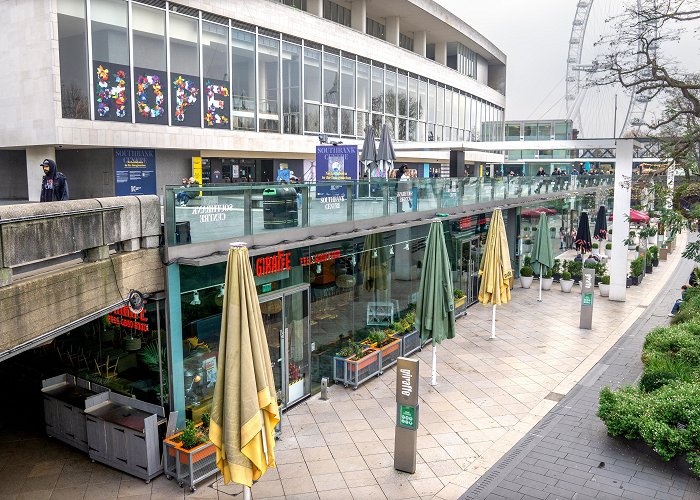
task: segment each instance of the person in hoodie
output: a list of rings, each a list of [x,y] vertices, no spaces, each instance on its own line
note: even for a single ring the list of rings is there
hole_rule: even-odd
[[[42,189],[40,197],[40,202],[65,201],[69,199],[69,194],[67,180],[64,174],[57,171],[57,165],[52,159],[45,159],[41,165],[45,174],[42,180]]]

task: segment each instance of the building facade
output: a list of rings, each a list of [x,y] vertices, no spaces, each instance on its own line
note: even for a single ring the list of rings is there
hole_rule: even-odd
[[[471,27],[432,1],[410,0],[334,2],[321,0],[228,2],[141,0],[36,0],[14,4],[3,20],[3,30],[23,51],[8,51],[1,56],[7,72],[22,76],[8,85],[7,96],[25,96],[0,100],[0,108],[7,119],[0,126],[0,171],[13,180],[0,188],[0,198],[36,200],[41,176],[40,161],[53,157],[71,181],[73,198],[119,194],[121,181],[114,167],[119,147],[146,151],[153,157],[155,185],[177,184],[191,173],[192,157],[202,157],[204,169],[218,182],[235,182],[243,178],[261,182],[274,180],[280,162],[299,173],[307,169],[320,133],[334,140],[357,144],[371,125],[377,132],[385,122],[395,141],[478,141],[484,133],[493,138],[501,136],[505,102],[505,54]],[[407,161],[438,163],[446,159],[436,158],[402,158]]]

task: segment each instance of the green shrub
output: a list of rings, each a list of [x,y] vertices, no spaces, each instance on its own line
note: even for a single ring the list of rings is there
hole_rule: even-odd
[[[638,385],[640,390],[644,392],[652,392],[664,386],[677,379],[677,378],[672,372],[664,371],[645,371],[639,381]]]
[[[561,274],[561,262],[559,259],[555,259],[554,262],[554,264],[552,268],[552,273],[555,274]]]
[[[631,276],[636,277],[641,276],[644,272],[644,268],[645,264],[643,258],[640,256],[631,261],[630,266],[630,270]]]
[[[552,269],[548,269],[545,273],[543,277],[543,278],[548,279],[554,278],[553,277],[553,271]]]
[[[665,354],[674,358],[685,361],[692,364],[700,365],[700,337],[683,328],[683,325],[662,328],[657,328],[651,331],[646,337],[642,353],[642,360],[646,362],[654,356],[658,354]]]
[[[603,275],[601,278],[601,284],[609,285],[610,283],[610,276],[608,275]]]
[[[612,248],[612,243],[608,242],[605,246],[606,250],[611,250]]]
[[[608,429],[608,433],[613,436],[623,436],[628,439],[636,439],[640,437],[639,426],[639,420],[643,413],[645,405],[643,395],[636,387],[628,386],[614,392],[608,387],[604,387],[600,393],[600,397],[599,408],[597,414],[606,425]]]
[[[533,270],[531,266],[525,265],[520,270],[520,276],[523,277],[532,277],[533,275]]]
[[[564,271],[562,274],[561,279],[567,281],[568,281],[572,279],[572,276],[570,272],[568,271]]]
[[[569,263],[567,269],[573,276],[582,276],[583,262],[579,261],[569,261]]]
[[[376,329],[372,329],[366,339],[370,343],[375,344],[380,344],[387,340],[387,334],[382,330]]]

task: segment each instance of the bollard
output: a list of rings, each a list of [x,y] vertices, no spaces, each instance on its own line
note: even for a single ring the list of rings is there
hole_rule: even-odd
[[[321,394],[320,399],[323,400],[328,400],[328,392],[327,394],[328,388],[328,381],[329,381],[328,377],[322,377],[321,382]]]

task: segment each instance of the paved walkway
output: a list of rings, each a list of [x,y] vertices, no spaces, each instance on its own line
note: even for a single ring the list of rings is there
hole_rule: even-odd
[[[438,352],[438,386],[430,387],[430,350],[417,354],[421,362],[421,419],[417,472],[412,476],[393,470],[395,369],[354,390],[331,386],[329,402],[315,397],[287,412],[283,418],[283,434],[276,447],[278,468],[270,471],[253,489],[254,498],[364,499],[399,498],[429,498],[456,499],[468,492],[468,498],[525,498],[523,489],[537,498],[567,498],[563,492],[589,492],[583,485],[536,494],[557,484],[553,473],[563,465],[554,463],[545,468],[532,463],[533,453],[520,445],[526,440],[539,439],[536,449],[544,456],[572,455],[591,430],[600,431],[602,423],[582,420],[596,401],[595,395],[584,398],[579,388],[598,383],[598,363],[629,329],[639,343],[646,328],[635,324],[672,276],[679,281],[686,271],[673,275],[681,256],[678,250],[638,287],[629,288],[627,302],[614,303],[595,295],[594,329],[585,332],[578,328],[580,292],[577,286],[572,294],[561,293],[557,284],[537,303],[537,289],[524,290],[516,286],[511,303],[497,309],[497,340],[489,342],[491,309],[477,304],[457,323],[457,338],[443,343]],[[218,478],[200,485],[194,495],[161,476],[149,484],[90,461],[86,456],[37,432],[26,434],[7,430],[0,432],[0,500],[25,498],[110,499],[230,498],[240,492],[240,486],[226,485]],[[614,475],[625,463],[602,453],[595,465],[605,462],[607,467],[586,481],[600,483],[622,479]],[[692,499],[698,481],[679,476],[665,482],[669,496],[685,488]],[[628,450],[628,462],[668,472],[658,461]],[[663,323],[676,291],[662,293],[662,314],[653,318]],[[564,446],[565,430],[560,426],[577,423],[585,428],[569,438],[571,446]],[[580,463],[590,475],[591,463],[579,458],[571,460],[567,478],[574,477]],[[632,494],[632,489],[598,488],[594,496]],[[631,365],[640,357],[638,347],[625,352]],[[556,427],[540,438],[539,431],[553,422]],[[642,476],[654,472],[641,470],[639,482],[655,478]],[[555,451],[545,437],[563,444]],[[619,446],[603,433],[599,439]],[[504,463],[503,472],[495,476],[493,471]],[[597,446],[593,439],[588,439],[587,446]],[[611,369],[605,376],[618,378]],[[671,280],[672,291],[680,283]],[[523,457],[510,458],[519,450]],[[614,366],[607,357],[602,363]],[[571,400],[577,407],[566,408]]]
[[[624,439],[610,437],[604,424],[596,415],[600,390],[606,385],[614,388],[635,384],[641,375],[643,368],[640,355],[646,335],[653,328],[668,324],[668,314],[674,302],[679,296],[679,288],[686,283],[694,264],[684,258],[674,271],[663,290],[649,304],[643,303],[644,311],[634,324],[591,370],[545,417],[534,429],[529,432],[460,498],[467,500],[485,499],[497,500],[626,498],[640,500],[665,498],[683,500],[700,499],[700,482],[679,470],[675,462],[666,463]]]

